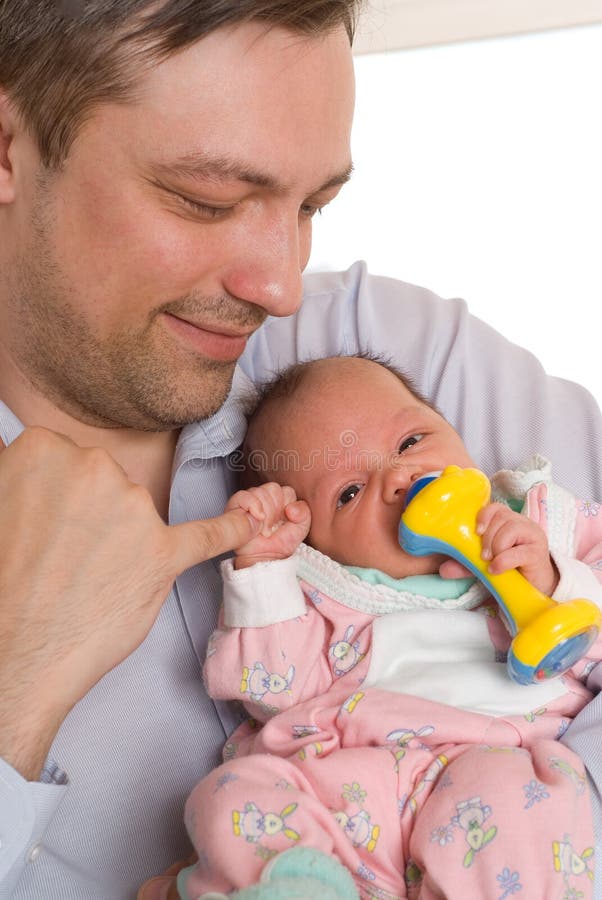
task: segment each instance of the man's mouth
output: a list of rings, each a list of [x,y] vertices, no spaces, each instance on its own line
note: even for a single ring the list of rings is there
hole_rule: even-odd
[[[245,349],[248,338],[254,332],[256,328],[236,328],[224,323],[200,323],[185,319],[170,313],[162,313],[166,325],[170,330],[181,342],[202,355],[215,360],[226,362],[238,359]]]

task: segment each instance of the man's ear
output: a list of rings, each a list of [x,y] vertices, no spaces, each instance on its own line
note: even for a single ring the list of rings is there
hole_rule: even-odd
[[[15,108],[10,102],[7,94],[0,87],[0,205],[14,202],[15,194],[14,149],[14,139],[16,134],[21,126]]]

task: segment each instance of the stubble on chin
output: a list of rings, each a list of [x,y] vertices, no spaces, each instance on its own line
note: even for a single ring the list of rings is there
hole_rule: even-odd
[[[57,295],[53,284],[37,269],[22,280],[21,300],[13,318],[18,333],[12,347],[12,357],[25,380],[39,393],[67,414],[87,425],[106,428],[132,428],[143,431],[169,431],[211,416],[221,407],[230,390],[235,366],[234,362],[218,362],[181,351],[161,331],[159,320],[154,317],[139,331],[128,330],[99,339],[64,293]]]

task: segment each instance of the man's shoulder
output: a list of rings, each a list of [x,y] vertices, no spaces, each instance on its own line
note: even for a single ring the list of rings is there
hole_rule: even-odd
[[[310,271],[303,276],[303,302],[311,301],[315,298],[324,300],[324,297],[346,295],[354,301],[364,294],[370,297],[396,298],[400,302],[422,303],[426,300],[435,303],[449,303],[457,302],[444,299],[425,287],[388,276],[370,272],[365,261],[359,260],[343,271]]]

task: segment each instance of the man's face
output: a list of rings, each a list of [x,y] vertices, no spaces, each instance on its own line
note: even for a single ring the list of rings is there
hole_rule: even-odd
[[[14,202],[0,207],[1,257],[6,294],[0,308],[0,351],[11,367],[63,410],[89,424],[157,430],[169,429],[211,414],[221,405],[229,389],[236,359],[267,314],[288,315],[297,309],[301,296],[300,276],[310,254],[312,213],[335,197],[350,168],[349,144],[353,99],[353,73],[348,39],[343,29],[311,40],[282,30],[251,24],[217,31],[141,76],[136,103],[100,106],[82,128],[60,173],[43,174],[31,139],[22,134],[14,146],[16,191]]]

